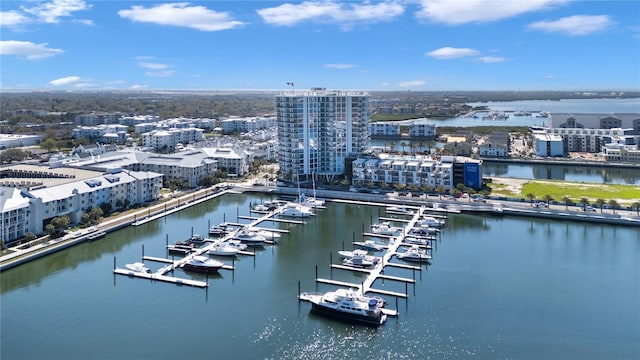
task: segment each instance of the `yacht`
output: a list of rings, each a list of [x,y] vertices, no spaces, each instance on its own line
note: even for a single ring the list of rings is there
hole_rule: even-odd
[[[382,251],[385,247],[383,245],[379,244],[372,240],[367,240],[363,242],[355,242],[354,244],[365,250],[371,251],[374,252]]]
[[[403,260],[410,261],[427,262],[432,259],[432,256],[428,254],[426,250],[421,248],[417,245],[413,245],[406,251],[402,253],[398,253],[397,256],[398,258]]]
[[[238,240],[244,243],[252,245],[259,245],[264,243],[266,239],[262,236],[257,234],[256,232],[247,230],[240,230],[234,237],[234,239]]]
[[[181,266],[184,270],[189,271],[208,274],[217,272],[221,268],[223,267],[223,263],[207,257],[199,255],[192,258]]]
[[[414,211],[406,208],[407,207],[401,206],[390,206],[386,208],[386,211],[390,213],[395,213],[409,215],[413,215],[414,213]]]
[[[252,211],[261,213],[265,213],[270,211],[270,209],[267,205],[260,203],[253,206]]]
[[[220,237],[229,234],[232,230],[227,224],[223,223],[224,224],[214,225],[210,227],[208,232],[210,236],[218,236]]]
[[[212,244],[212,246],[208,252],[209,255],[224,256],[234,256],[241,250],[236,247],[229,244],[223,241],[217,241]]]
[[[267,240],[278,241],[281,236],[279,232],[261,228],[256,227],[252,227],[248,230],[254,232],[258,235],[263,237]]]
[[[338,254],[343,257],[343,265],[348,266],[361,268],[366,267],[372,266],[376,264],[380,261],[379,257],[368,255],[367,251],[362,249],[357,249],[352,251],[338,251]]]
[[[128,269],[134,272],[147,273],[151,273],[151,271],[149,268],[145,267],[144,263],[138,262],[134,262],[136,263],[127,264],[125,265],[127,269]]]
[[[302,218],[306,218],[312,216],[313,214],[311,207],[306,206],[298,203],[290,203],[285,206],[284,210],[280,214],[280,215],[288,217]]]
[[[394,235],[398,232],[402,230],[401,228],[391,226],[389,222],[383,222],[379,224],[372,224],[371,227],[372,228],[372,232],[376,234],[387,235]]]
[[[435,228],[440,227],[444,225],[444,222],[439,220],[434,217],[429,216],[425,216],[420,218],[417,222],[423,230],[424,229]]]
[[[230,239],[225,241],[226,245],[233,247],[239,250],[239,251],[243,251],[247,250],[248,246],[249,245],[245,244],[238,240],[237,240]]]
[[[348,322],[353,322],[376,327],[382,325],[386,320],[387,316],[382,310],[377,299],[360,296],[351,289],[337,289],[336,291],[319,294],[310,294],[304,293],[300,295],[300,299],[307,300],[311,303],[313,311],[319,314]]]

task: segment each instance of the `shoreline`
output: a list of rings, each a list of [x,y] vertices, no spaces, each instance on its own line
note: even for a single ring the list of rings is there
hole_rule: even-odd
[[[273,188],[237,185],[231,190],[216,191],[216,187],[203,189],[127,214],[107,219],[98,225],[70,233],[59,239],[53,239],[44,243],[25,248],[24,244],[13,247],[13,252],[0,257],[0,273],[22,264],[76,245],[86,241],[97,241],[109,233],[131,225],[135,226],[148,221],[152,221],[231,192],[248,193],[259,193],[271,196],[290,196],[297,197],[299,191],[295,188],[278,187],[276,192],[272,192]],[[566,209],[540,208],[531,207],[529,203],[500,200],[492,200],[488,203],[478,203],[429,197],[417,199],[368,194],[329,190],[316,190],[319,197],[349,201],[365,201],[395,205],[425,206],[429,210],[447,213],[462,213],[475,215],[486,214],[501,216],[516,216],[551,219],[556,220],[598,223],[611,225],[640,227],[640,217],[633,215],[633,211],[620,210],[617,214],[580,212],[576,210],[570,210],[564,205],[556,205]]]

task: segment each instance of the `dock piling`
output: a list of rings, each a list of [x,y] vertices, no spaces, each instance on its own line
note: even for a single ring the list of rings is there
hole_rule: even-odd
[[[116,267],[116,256],[114,256],[113,264],[113,268],[115,271]]]

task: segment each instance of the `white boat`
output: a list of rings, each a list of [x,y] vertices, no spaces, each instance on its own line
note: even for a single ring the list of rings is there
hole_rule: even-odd
[[[403,206],[390,206],[386,208],[386,211],[392,213],[404,214],[409,215],[413,215],[414,213],[414,211],[407,208]]]
[[[260,203],[253,206],[252,211],[257,212],[269,212],[270,210],[271,209],[267,206],[261,203]]]
[[[227,224],[223,223],[218,225],[214,225],[210,227],[208,232],[210,236],[222,236],[226,235],[232,231],[232,229]]]
[[[277,231],[273,231],[265,229],[254,227],[250,227],[249,230],[256,233],[257,235],[262,236],[267,240],[278,241],[278,239],[282,236]]]
[[[230,239],[225,242],[227,245],[235,248],[241,251],[243,251],[247,250],[248,247],[247,244],[243,244],[241,241],[237,240]]]
[[[224,256],[234,256],[240,251],[237,247],[230,245],[226,242],[222,241],[217,241],[212,244],[212,246],[208,252],[209,255]]]
[[[394,235],[398,232],[402,230],[401,228],[391,226],[389,222],[381,222],[383,223],[376,224],[372,224],[371,226],[372,232],[376,234],[389,235]]]
[[[234,237],[234,239],[238,240],[244,243],[255,245],[263,244],[266,240],[265,237],[258,235],[256,232],[247,230],[240,230]]]
[[[426,249],[423,249],[416,245],[413,245],[406,251],[402,253],[398,253],[397,256],[398,258],[403,260],[410,261],[426,262],[432,259],[432,256],[427,253]]]
[[[347,258],[343,259],[343,265],[346,266],[357,268],[363,268],[373,266],[374,264],[373,262],[365,259],[366,258],[360,257],[349,257],[351,258]]]
[[[428,229],[434,227],[440,227],[444,225],[444,221],[441,221],[433,217],[428,216],[424,216],[419,219],[419,220],[415,223],[421,226],[420,227],[424,229]]]
[[[342,256],[342,257],[346,259],[351,258],[361,258],[373,264],[377,264],[380,260],[380,258],[372,255],[368,255],[368,251],[361,249],[356,249],[352,251],[342,250],[344,251],[338,251],[338,254]]]
[[[144,263],[138,262],[134,262],[136,263],[127,264],[124,266],[128,269],[134,272],[147,273],[151,273],[151,271],[149,268],[145,267]]]
[[[321,199],[318,199],[314,196],[312,196],[308,197],[303,194],[302,194],[298,202],[302,205],[316,208],[325,206],[325,200]]]
[[[200,256],[195,256],[182,265],[182,268],[187,271],[189,271],[208,274],[217,272],[224,264],[221,262],[204,256],[198,255]]]
[[[290,203],[285,206],[283,211],[279,214],[286,217],[305,218],[312,216],[313,214],[312,208],[298,203]]]
[[[377,326],[381,325],[386,321],[387,315],[382,311],[378,300],[372,298],[360,296],[350,289],[337,289],[336,291],[319,294],[312,294],[304,293],[300,295],[300,299],[307,300],[312,304],[312,311],[322,315],[338,319],[343,321],[352,322],[373,326]]]
[[[372,240],[367,240],[363,242],[355,242],[354,244],[365,250],[376,252],[381,251],[385,248],[383,245],[379,244]]]
[[[419,245],[423,246],[427,248],[432,248],[428,239],[420,238],[413,236],[407,236],[404,238],[404,242],[413,245]]]

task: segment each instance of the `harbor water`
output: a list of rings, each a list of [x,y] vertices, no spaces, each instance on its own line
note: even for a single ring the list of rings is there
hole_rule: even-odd
[[[174,276],[209,281],[207,290],[112,274],[114,259],[118,267],[141,260],[143,249],[147,256],[167,257],[165,244],[188,238],[192,232],[205,234],[209,224],[238,220],[236,216],[249,215],[250,204],[263,200],[260,195],[230,194],[138,227],[127,227],[96,241],[88,242],[1,273],[1,336],[0,353],[1,359],[172,359],[189,357],[231,359],[476,359],[499,358],[522,359],[638,359],[640,350],[640,232],[634,228],[520,218],[450,215],[433,255],[433,263],[420,272],[391,268],[384,274],[417,279],[415,286],[389,280],[375,282],[374,288],[408,293],[408,299],[387,298],[389,308],[398,308],[400,315],[376,329],[338,322],[310,313],[310,304],[297,301],[298,281],[302,291],[329,291],[337,287],[315,283],[316,276],[360,284],[364,275],[329,267],[331,257],[338,264],[337,250],[352,249],[352,240],[362,241],[362,233],[385,212],[379,207],[330,203],[302,225],[265,222],[262,226],[291,230],[275,245],[256,251],[256,257],[242,256],[235,261],[235,271],[221,270],[219,275],[206,277],[176,271]],[[154,271],[163,264],[146,261]]]

